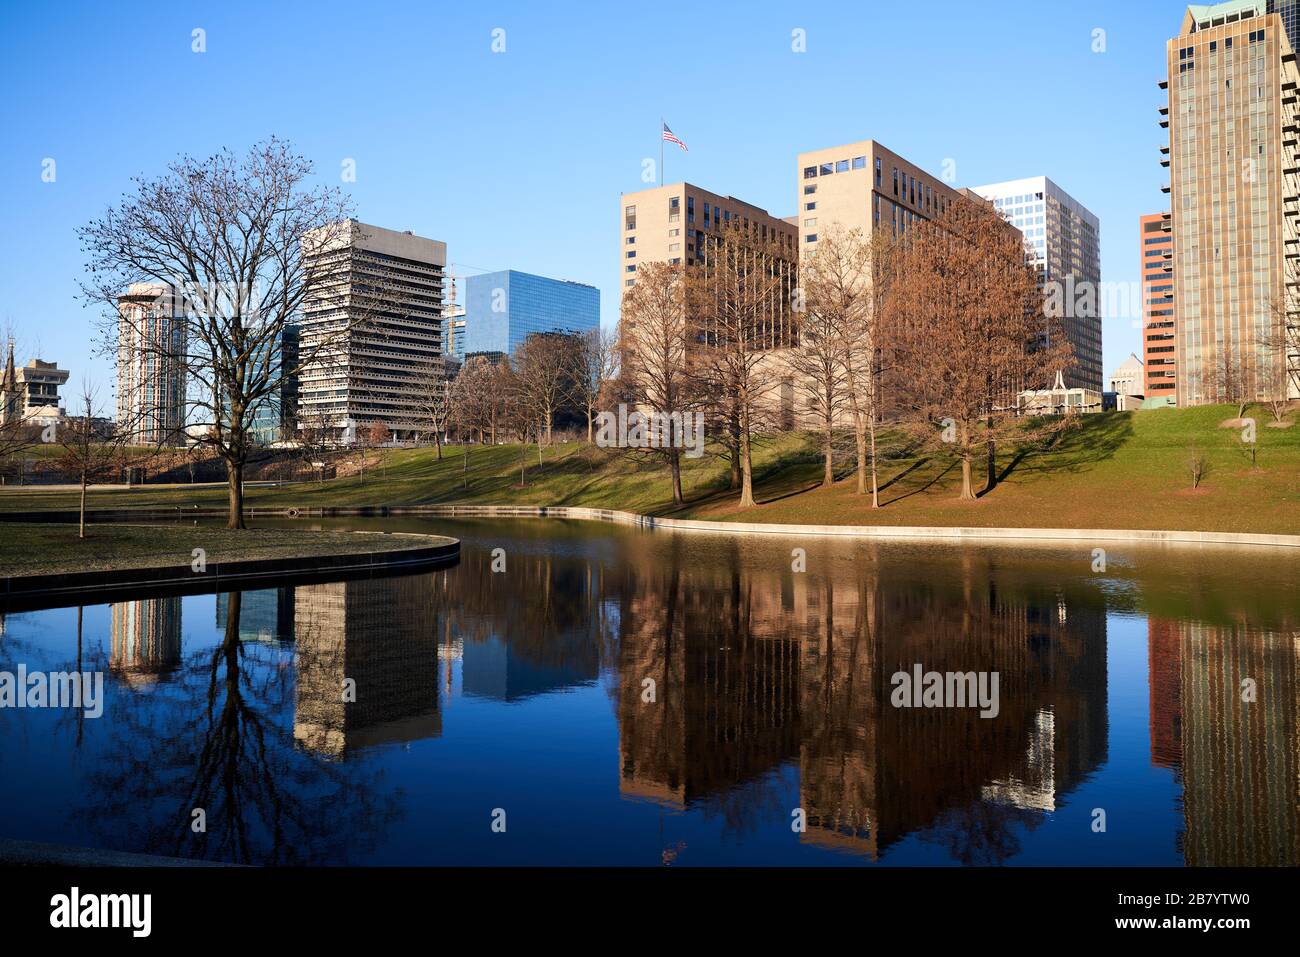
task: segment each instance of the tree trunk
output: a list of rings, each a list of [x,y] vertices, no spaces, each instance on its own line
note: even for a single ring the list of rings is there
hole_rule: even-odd
[[[741,477],[739,423],[733,415],[728,424],[729,433],[728,446],[730,462],[730,470],[729,489],[735,490],[741,487]]]
[[[87,480],[86,472],[83,468],[81,475],[80,503],[79,516],[79,539],[85,539],[86,535],[86,514]]]
[[[972,474],[972,453],[968,450],[962,453],[961,464],[962,462],[962,488],[959,496],[960,500],[975,500],[976,497],[973,491]]]
[[[855,411],[854,422],[856,461],[857,495],[862,495],[866,494],[866,472],[867,466],[866,443],[866,430],[864,422],[864,418],[860,412]]]
[[[242,471],[243,467],[242,463],[227,459],[226,464],[228,479],[228,514],[227,529],[246,529],[243,511],[243,500],[244,496]]]
[[[437,461],[441,461],[443,457],[442,435],[440,431],[435,433],[435,441],[437,453]]]
[[[989,430],[989,437],[986,444],[987,462],[986,494],[994,489],[997,483],[996,458],[996,444],[993,436],[993,419],[991,415],[987,419],[987,426]]]
[[[587,410],[587,442],[589,445],[594,444],[594,407],[589,406]]]
[[[753,491],[753,483],[751,445],[749,431],[746,425],[742,424],[740,432],[740,454],[742,477],[742,482],[740,504],[740,508],[751,508],[755,506]]]
[[[876,435],[876,426],[873,418],[870,427],[870,457],[872,508],[876,509],[880,507],[879,498]]]
[[[680,456],[680,450],[674,447],[670,451],[669,457],[672,480],[672,487],[673,503],[677,505],[685,504],[682,488]]]
[[[462,487],[467,489],[468,481],[468,446],[463,435],[461,436],[463,453],[462,472]]]
[[[829,414],[826,420],[824,439],[824,469],[822,487],[829,488],[834,485],[833,460],[833,424]]]

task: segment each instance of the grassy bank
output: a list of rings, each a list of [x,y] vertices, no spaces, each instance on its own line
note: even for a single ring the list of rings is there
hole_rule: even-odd
[[[256,530],[245,533],[200,526],[91,525],[86,540],[78,539],[76,525],[0,523],[0,578],[135,568],[187,566],[193,561],[194,549],[203,548],[207,563],[370,553],[440,544],[447,540],[432,536],[391,536],[386,534],[297,530]]]
[[[1002,481],[994,491],[975,502],[958,502],[959,464],[947,455],[898,455],[881,465],[882,509],[855,494],[849,461],[833,489],[819,489],[821,468],[813,438],[790,434],[760,443],[756,455],[757,508],[741,511],[728,487],[726,464],[713,456],[685,462],[686,507],[673,508],[666,470],[657,459],[570,443],[546,449],[541,467],[534,448],[527,449],[527,477],[520,486],[518,446],[470,447],[466,470],[459,449],[449,449],[440,463],[432,449],[392,450],[364,476],[248,491],[251,507],[382,505],[448,503],[582,505],[680,517],[784,523],[1144,528],[1300,533],[1300,427],[1271,428],[1262,409],[1250,412],[1259,423],[1256,462],[1252,465],[1239,440],[1240,430],[1219,427],[1236,409],[1219,407],[1086,416],[1048,450],[1001,450],[997,462]],[[224,490],[147,485],[133,490],[91,491],[91,508],[224,506]],[[0,488],[0,510],[25,510],[76,507],[72,491]],[[1200,488],[1193,489],[1187,462],[1192,448],[1203,451],[1210,465]]]

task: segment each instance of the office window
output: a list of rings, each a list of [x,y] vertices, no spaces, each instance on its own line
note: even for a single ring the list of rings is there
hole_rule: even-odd
[[[805,185],[804,190],[804,195],[810,195],[815,194],[816,190],[816,185]]]
[[[804,220],[804,227],[815,227],[817,223],[816,218],[808,218]]]
[[[893,170],[893,196],[899,196],[899,175],[896,166]]]
[[[628,251],[625,258],[630,259],[636,258],[636,251]]]
[[[880,188],[882,184],[882,164],[880,159],[876,157],[875,164],[875,184],[877,188]]]
[[[835,172],[840,173],[848,171],[849,167],[849,160],[841,160],[836,162],[835,167]]]
[[[804,169],[804,179],[816,178],[817,174],[817,166],[811,166]]]
[[[853,157],[852,164],[852,168],[856,170],[865,168],[866,158],[865,156]]]
[[[833,163],[821,163],[819,169],[820,175],[824,176],[834,174]]]
[[[635,272],[636,267],[634,263],[625,267],[625,272],[632,273],[630,272]]]
[[[805,211],[814,211],[816,208],[816,202],[809,202],[805,204]]]
[[[805,243],[813,243],[817,241],[817,234],[808,234],[805,239]]]

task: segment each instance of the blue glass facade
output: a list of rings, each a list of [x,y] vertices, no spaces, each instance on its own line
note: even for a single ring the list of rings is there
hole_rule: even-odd
[[[469,277],[465,284],[465,323],[462,356],[478,353],[513,353],[529,334],[541,332],[583,333],[600,327],[599,291],[593,286],[543,277],[511,270]]]

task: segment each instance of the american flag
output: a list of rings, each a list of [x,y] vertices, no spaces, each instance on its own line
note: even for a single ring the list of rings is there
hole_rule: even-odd
[[[687,147],[671,130],[664,122],[662,137],[663,140],[677,144],[684,151],[689,152]]]

